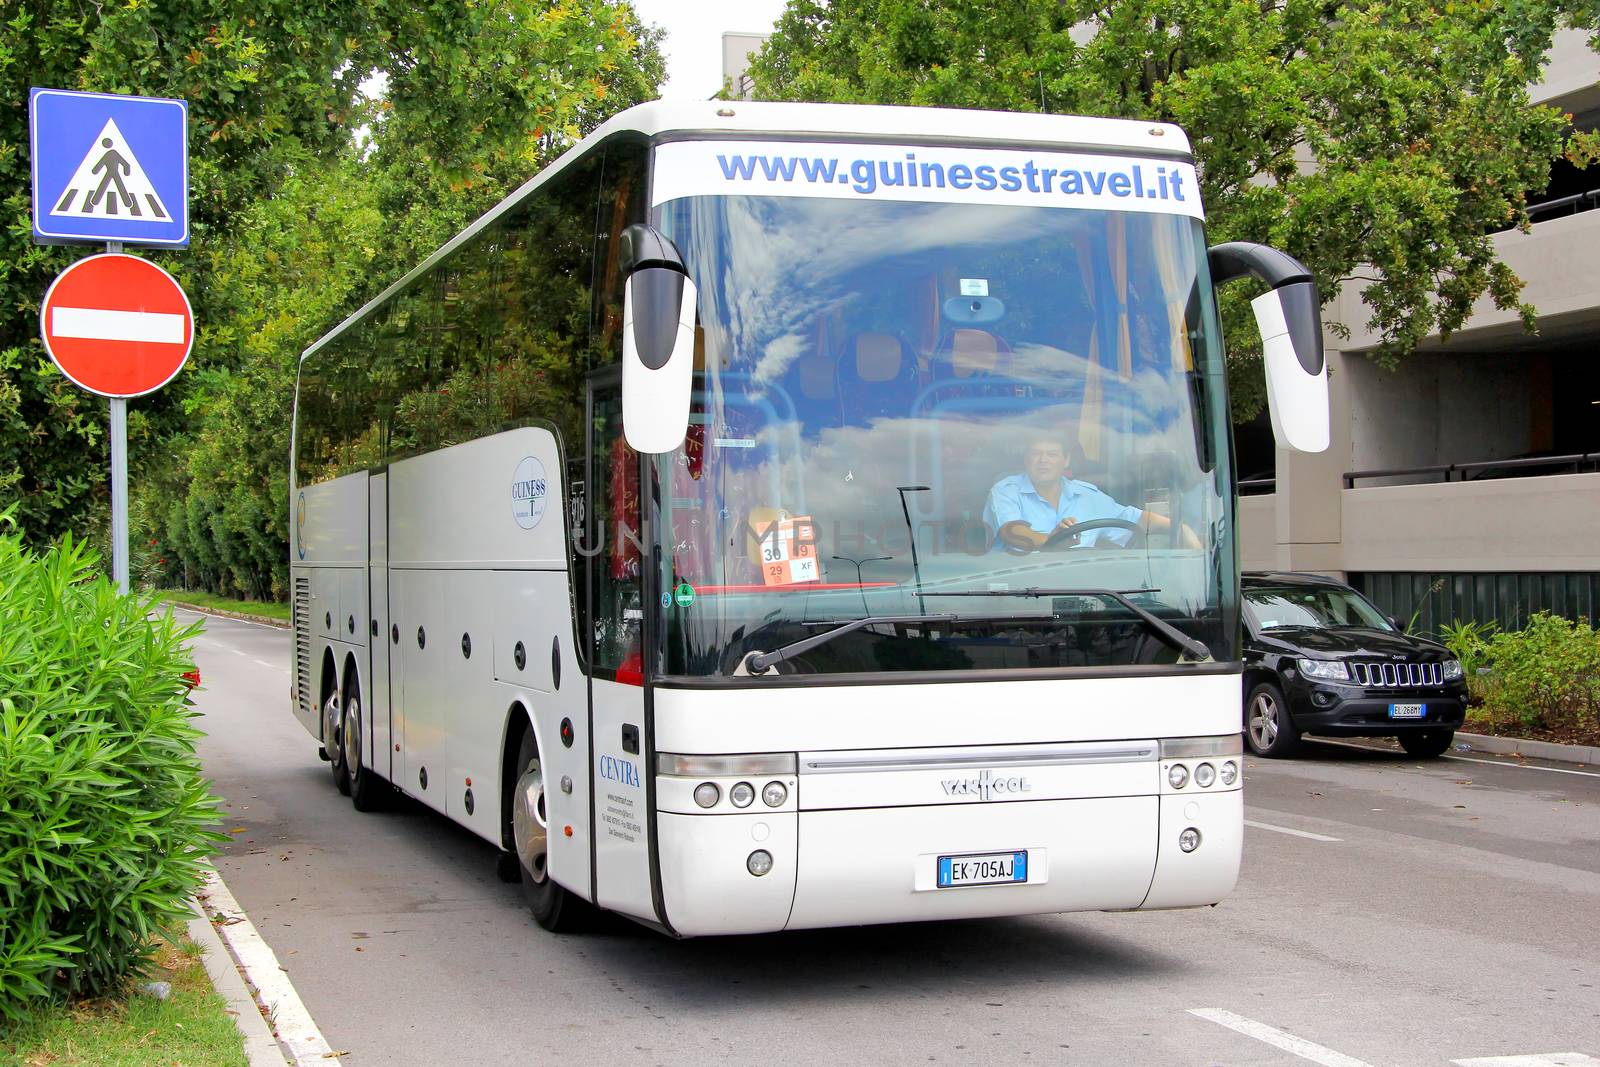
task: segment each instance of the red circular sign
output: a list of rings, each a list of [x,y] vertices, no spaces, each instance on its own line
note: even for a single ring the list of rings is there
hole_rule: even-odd
[[[193,316],[187,297],[175,279],[157,265],[129,254],[100,254],[78,261],[57,277],[45,295],[41,310],[41,332],[46,348],[56,365],[72,382],[89,391],[111,397],[135,397],[155,391],[171,380],[185,363],[193,343]]]

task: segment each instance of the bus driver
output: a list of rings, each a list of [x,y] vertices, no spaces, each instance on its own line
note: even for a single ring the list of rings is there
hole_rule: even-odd
[[[1170,529],[1169,517],[1121,504],[1092,484],[1072,478],[1065,438],[1057,433],[1041,432],[1029,437],[1024,458],[1024,473],[1003,478],[990,489],[982,519],[996,538],[992,547],[1023,555],[1042,549],[1050,538],[1080,523],[1098,519],[1115,519],[1139,526],[1145,531]],[[1097,547],[1125,547],[1135,532],[1129,528],[1100,527],[1056,543],[1060,548],[1075,544]],[[1201,548],[1197,536],[1185,525],[1180,531],[1184,547]]]

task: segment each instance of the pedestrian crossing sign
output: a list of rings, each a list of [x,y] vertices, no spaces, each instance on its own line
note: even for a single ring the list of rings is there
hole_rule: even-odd
[[[186,101],[33,88],[30,94],[30,146],[32,155],[34,239],[45,244],[120,242],[126,244],[185,247],[189,244],[187,189],[187,108]]]

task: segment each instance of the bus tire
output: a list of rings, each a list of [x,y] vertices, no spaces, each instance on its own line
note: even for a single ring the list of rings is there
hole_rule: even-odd
[[[512,836],[520,870],[524,897],[536,922],[546,930],[559,933],[573,931],[580,928],[584,903],[551,878],[548,871],[548,822],[543,777],[536,743],[531,730],[522,735],[517,758],[512,805]]]
[[[341,748],[346,769],[346,788],[341,790],[350,796],[354,808],[361,812],[377,811],[382,807],[386,785],[371,771],[364,766],[362,755],[363,736],[362,705],[359,688],[353,688],[344,701],[343,732]]]
[[[323,722],[324,744],[333,778],[340,793],[347,796],[351,793],[344,752],[343,739],[344,727],[341,716],[340,700],[336,689],[331,689],[325,697],[323,705]]]

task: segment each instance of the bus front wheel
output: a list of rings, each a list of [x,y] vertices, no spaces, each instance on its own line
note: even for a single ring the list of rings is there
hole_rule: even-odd
[[[512,801],[512,826],[514,846],[521,873],[523,893],[534,918],[542,928],[553,932],[570,932],[578,928],[584,903],[553,880],[548,873],[548,853],[549,839],[547,805],[542,767],[532,732],[527,732],[522,738],[516,765],[518,769]]]

